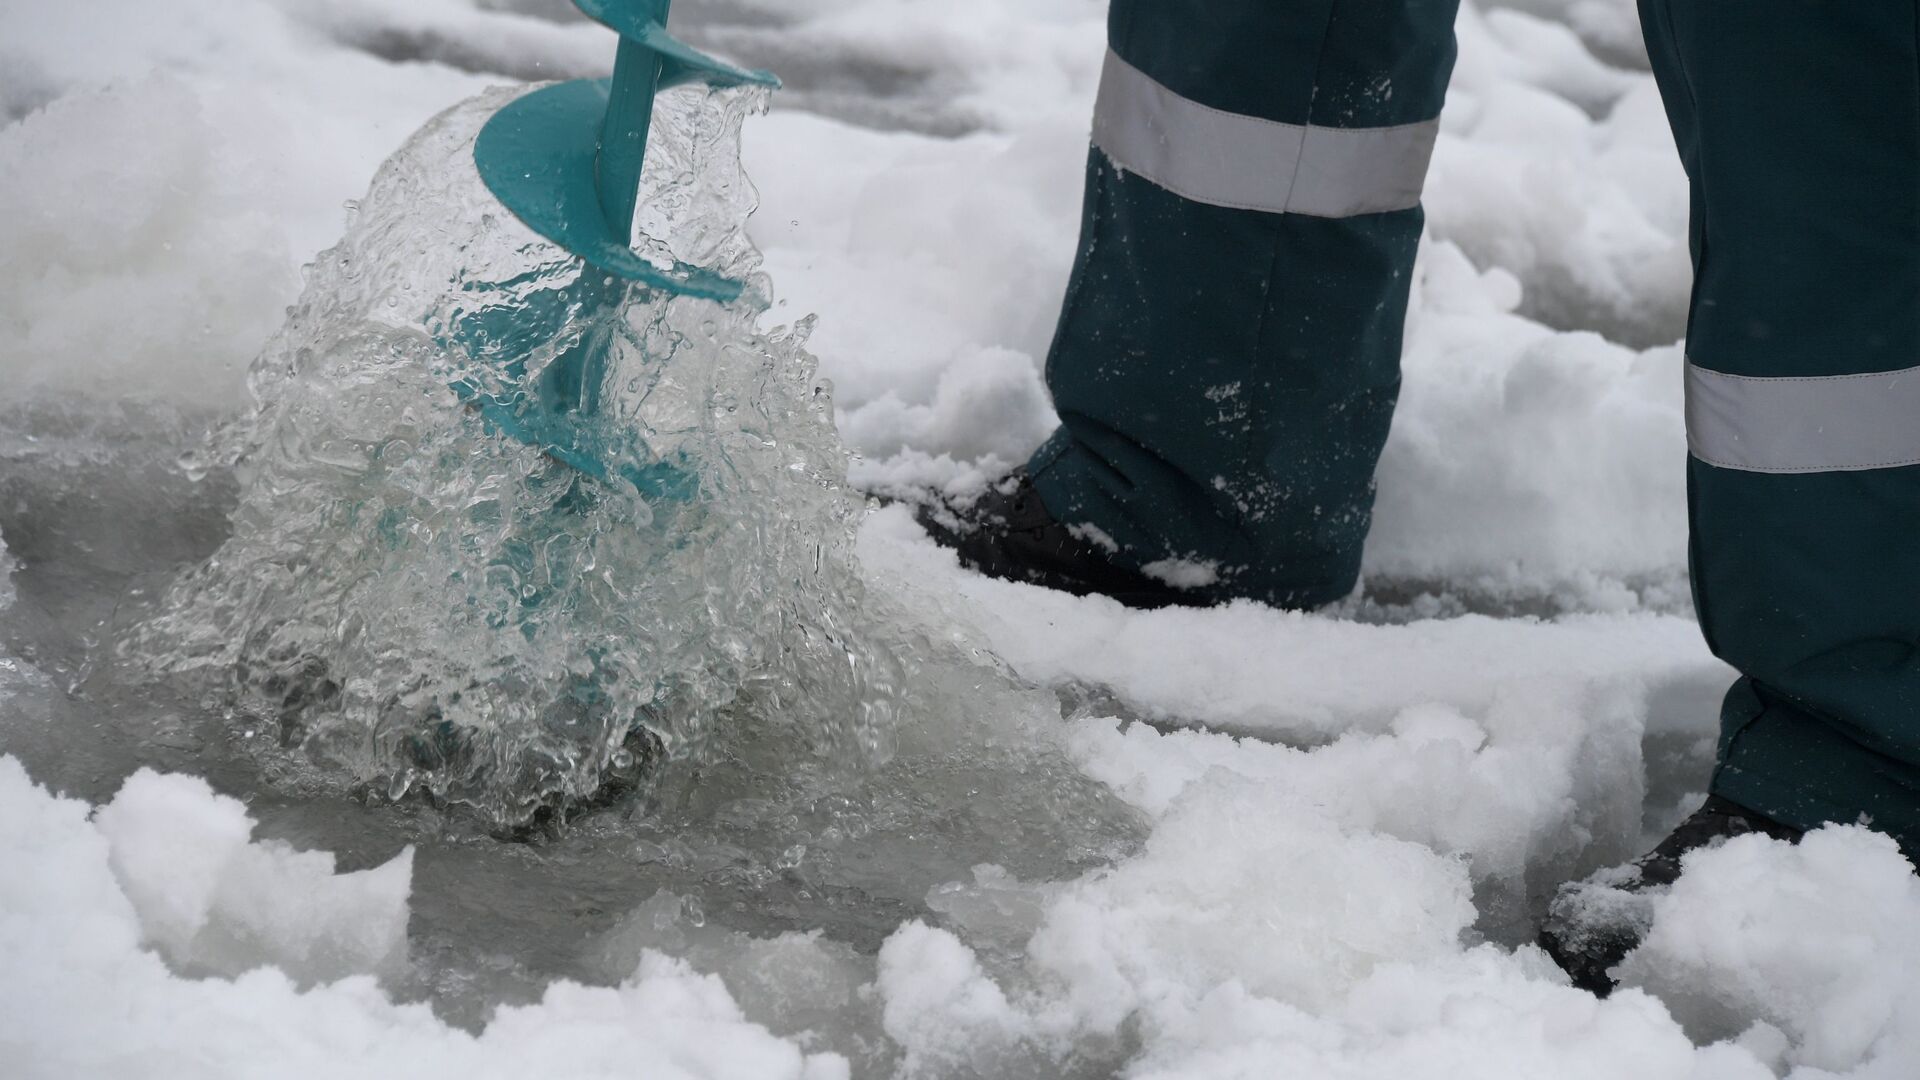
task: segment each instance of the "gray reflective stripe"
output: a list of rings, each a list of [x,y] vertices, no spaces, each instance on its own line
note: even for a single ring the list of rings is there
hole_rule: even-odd
[[[1215,109],[1176,94],[1108,50],[1094,119],[1093,140],[1116,164],[1186,198],[1216,206],[1327,217],[1341,217],[1408,209],[1418,204],[1438,129],[1438,119],[1407,125],[1371,128],[1336,128],[1287,124]]]
[[[1751,378],[1713,371],[1689,362],[1686,369],[1686,420],[1691,454],[1703,462],[1724,468],[1765,473],[1797,473],[1883,469],[1920,464],[1920,367],[1880,373],[1818,377]]]

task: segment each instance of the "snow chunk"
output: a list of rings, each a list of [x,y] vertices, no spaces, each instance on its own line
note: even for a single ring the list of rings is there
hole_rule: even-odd
[[[142,770],[128,779],[115,799],[97,813],[94,823],[109,845],[109,860],[118,884],[133,904],[145,936],[178,970],[233,975],[264,965],[277,966],[304,985],[353,974],[397,974],[405,968],[413,849],[407,848],[383,866],[355,873],[336,874],[334,856],[323,852],[298,852],[282,842],[250,842],[255,823],[239,801],[215,794],[203,779]]]
[[[986,976],[973,952],[949,931],[934,929],[916,920],[896,931],[882,947],[877,985],[885,1001],[883,1017],[886,1033],[907,1051],[900,1071],[909,1076],[951,1074],[957,1065],[978,1076],[1006,1070],[1035,1026],[1030,1018],[1015,1009],[999,986]]]
[[[1641,787],[1624,779],[1637,774],[1641,720],[1627,699],[1585,703],[1542,686],[1517,686],[1504,691],[1491,709],[1475,718],[1439,704],[1409,708],[1382,734],[1353,733],[1312,751],[1196,730],[1162,733],[1145,724],[1121,726],[1109,719],[1082,719],[1074,728],[1074,745],[1083,767],[1149,814],[1166,815],[1186,794],[1233,780],[1284,793],[1350,829],[1372,830],[1466,859],[1474,878],[1502,881],[1520,893],[1531,874],[1544,887],[1583,861],[1625,857],[1639,827]]]
[[[1306,1009],[1323,1009],[1384,961],[1421,961],[1449,954],[1475,914],[1464,866],[1425,847],[1373,833],[1343,833],[1294,793],[1271,783],[1219,781],[1195,790],[1174,807],[1153,834],[1143,855],[1065,892],[1029,945],[1036,965],[1068,982],[1074,1012],[1094,1029],[1110,1031],[1142,1004],[1171,996],[1196,1000],[1226,981]]]
[[[1216,561],[1204,560],[1174,559],[1170,558],[1149,563],[1142,567],[1142,572],[1147,576],[1177,589],[1194,589],[1207,587],[1215,584],[1220,580],[1219,566]]]
[[[1920,1075],[1920,878],[1889,837],[1859,827],[1828,827],[1809,834],[1796,846],[1753,833],[1687,856],[1683,875],[1665,895],[1654,897],[1652,933],[1622,967],[1623,982],[1658,993],[1698,1037],[1729,1037],[1754,1024],[1769,1025],[1785,1036],[1784,1060],[1797,1067],[1879,1076]]]
[[[1769,1080],[1773,1075],[1740,1046],[1694,1047],[1655,999],[1629,991],[1603,1001],[1555,982],[1550,962],[1536,952],[1508,954],[1484,945],[1432,965],[1383,965],[1326,1015],[1314,1015],[1228,982],[1192,1007],[1160,1010],[1150,1021],[1148,1045],[1128,1076],[1158,1080],[1261,1080],[1273,1077],[1331,1077],[1349,1080],[1474,1080],[1551,1077],[1560,1080]]]
[[[1056,893],[1022,971],[997,975],[949,931],[909,923],[883,946],[876,989],[884,1000],[887,1032],[908,1050],[904,1076],[982,1075],[1107,1075],[1204,1080],[1290,1076],[1440,1080],[1493,1077],[1564,1077],[1594,1080],[1770,1080],[1763,1038],[1697,1048],[1656,998],[1628,989],[1603,1002],[1571,987],[1541,951],[1459,943],[1471,910],[1462,866],[1421,846],[1339,826],[1315,810],[1320,793],[1290,791],[1285,785],[1214,778],[1173,802],[1146,850],[1113,871],[1091,875]]]
[[[1102,529],[1090,523],[1081,522],[1066,525],[1068,533],[1082,542],[1092,544],[1109,554],[1117,554],[1120,550],[1118,542]]]

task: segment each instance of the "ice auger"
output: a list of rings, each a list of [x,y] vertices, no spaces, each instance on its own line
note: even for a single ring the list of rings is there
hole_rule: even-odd
[[[631,248],[632,230],[654,101],[660,90],[697,81],[716,87],[779,84],[770,73],[744,70],[699,53],[670,36],[665,29],[671,0],[573,0],[582,12],[620,34],[612,78],[569,81],[528,93],[495,113],[477,136],[473,155],[480,176],[495,198],[531,229],[585,263],[575,283],[565,289],[536,289],[513,307],[486,310],[463,321],[456,334],[500,366],[505,377],[488,390],[463,379],[452,388],[494,428],[595,479],[626,479],[649,498],[690,499],[695,482],[690,474],[621,442],[630,437],[609,434],[581,421],[597,412],[609,352],[629,284],[726,303],[739,298],[746,285],[704,268],[646,258]],[[535,372],[528,372],[528,351],[553,339],[571,321],[587,328],[577,341]]]

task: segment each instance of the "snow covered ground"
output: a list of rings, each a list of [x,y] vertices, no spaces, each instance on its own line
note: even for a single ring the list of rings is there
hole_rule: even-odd
[[[1060,755],[1131,808],[1139,836],[1116,855],[1021,862],[1022,852],[1070,850],[1049,821],[969,834],[954,803],[897,838],[967,855],[912,862],[848,930],[805,905],[781,927],[723,909],[736,890],[596,888],[574,865],[482,841],[446,843],[280,789],[182,735],[113,748],[163,706],[84,692],[101,626],[217,542],[224,489],[173,460],[207,421],[243,407],[245,371],[380,162],[429,116],[494,84],[604,72],[611,39],[552,0],[0,0],[0,542],[0,706],[0,964],[0,1074],[27,1076],[905,1076],[1866,1078],[1920,1075],[1920,887],[1889,842],[1860,829],[1828,829],[1796,849],[1751,836],[1703,857],[1658,908],[1653,937],[1606,1003],[1570,988],[1526,939],[1554,883],[1630,854],[1689,809],[1705,783],[1724,668],[1707,655],[1687,612],[1679,348],[1687,286],[1684,189],[1626,0],[1467,1],[1459,26],[1461,53],[1427,196],[1430,225],[1409,326],[1406,392],[1386,454],[1363,592],[1331,613],[1289,615],[1251,606],[1145,614],[965,575],[897,510],[875,511],[859,535],[865,576],[931,637],[990,654],[1067,715],[1054,727],[981,720],[982,745]],[[819,316],[810,346],[830,379],[858,485],[975,485],[1022,459],[1052,427],[1039,369],[1073,250],[1088,117],[1103,46],[1100,0],[683,0],[675,18],[691,40],[779,70],[791,87],[747,132],[747,164],[763,198],[753,229],[780,297],[769,322]],[[563,906],[597,928],[521,950],[456,929],[538,933]],[[490,949],[503,956],[499,987],[450,960]],[[1032,691],[982,690],[978,707],[1020,709]],[[1001,798],[985,769],[960,797]],[[527,883],[565,874],[577,896]]]

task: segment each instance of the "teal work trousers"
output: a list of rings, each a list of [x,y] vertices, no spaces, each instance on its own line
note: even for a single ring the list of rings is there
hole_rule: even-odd
[[[1042,500],[1057,519],[1096,526],[1136,568],[1176,559],[1211,569],[1211,598],[1249,597],[1289,608],[1325,603],[1352,590],[1373,503],[1373,475],[1398,391],[1402,327],[1422,217],[1419,206],[1331,216],[1246,209],[1242,191],[1205,201],[1170,191],[1096,145],[1090,153],[1080,248],[1045,374],[1063,425],[1028,465]],[[1112,0],[1109,21],[1113,57],[1196,108],[1201,124],[1222,114],[1249,120],[1187,150],[1173,168],[1231,155],[1275,135],[1282,145],[1246,166],[1256,181],[1342,160],[1286,157],[1287,139],[1299,131],[1337,140],[1345,129],[1396,130],[1437,117],[1452,65],[1454,0]],[[1352,177],[1326,175],[1331,186],[1379,179],[1376,168]],[[1141,135],[1177,144],[1183,132],[1152,129]],[[1117,109],[1103,83],[1101,112]]]
[[[1053,516],[1099,530],[1136,569],[1173,559],[1205,566],[1208,597],[1311,607],[1351,591],[1370,520],[1373,476],[1397,394],[1407,288],[1422,222],[1416,194],[1425,159],[1391,147],[1439,114],[1453,57],[1454,0],[1112,0],[1109,59],[1087,172],[1081,243],[1046,372],[1063,424],[1028,465]],[[1868,820],[1920,854],[1920,399],[1920,69],[1913,0],[1640,0],[1650,54],[1692,187],[1695,276],[1688,344],[1691,552],[1696,604],[1710,647],[1742,674],[1726,701],[1714,791],[1792,825]]]
[[[1743,674],[1725,702],[1715,792],[1791,825],[1866,821],[1899,838],[1910,856],[1920,854],[1920,392],[1920,92],[1919,22],[1913,0],[1810,3],[1793,0],[1641,0],[1649,49],[1692,190],[1691,240],[1696,273],[1688,340],[1691,554],[1696,608],[1711,648]]]

